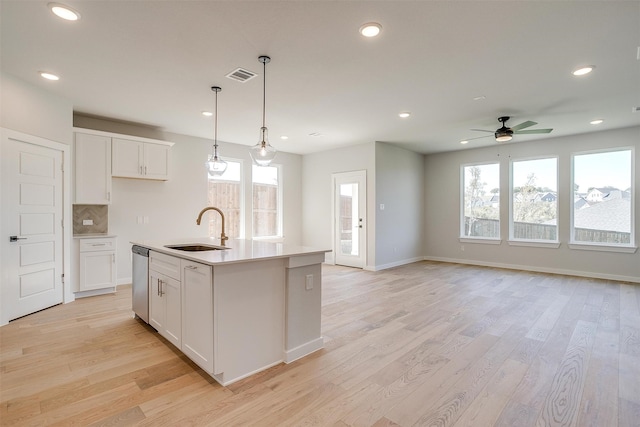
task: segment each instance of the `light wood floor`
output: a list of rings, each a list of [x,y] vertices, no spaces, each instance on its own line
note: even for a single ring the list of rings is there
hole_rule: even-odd
[[[289,426],[314,425],[325,426],[400,426],[423,425],[446,426],[640,426],[640,286],[634,284],[431,262],[421,262],[376,273],[334,266],[323,266],[323,319],[324,349],[291,364],[281,365],[227,387],[219,386],[146,325],[131,317],[131,288],[121,286],[117,294],[83,299],[22,318],[0,329],[0,425],[159,426]]]

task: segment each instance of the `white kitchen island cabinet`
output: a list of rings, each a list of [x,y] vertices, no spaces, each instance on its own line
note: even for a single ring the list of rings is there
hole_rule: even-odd
[[[320,320],[321,300],[321,266],[326,250],[247,240],[235,240],[227,242],[228,249],[198,252],[182,251],[165,247],[178,243],[201,244],[218,244],[216,239],[200,238],[182,242],[159,242],[137,241],[133,243],[150,249],[150,324],[219,383],[226,385],[283,362],[288,363],[323,348]],[[162,275],[175,275],[180,271],[181,333],[178,341],[166,337],[166,324],[154,321],[153,306],[161,304],[157,284]]]
[[[149,277],[148,281],[149,291],[149,323],[164,337],[175,346],[180,348],[182,343],[182,308],[181,303],[182,285],[180,281],[180,259],[150,251],[149,258]]]

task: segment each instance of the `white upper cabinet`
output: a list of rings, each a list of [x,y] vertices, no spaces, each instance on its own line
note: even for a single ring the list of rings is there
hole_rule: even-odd
[[[111,138],[105,136],[80,133],[75,133],[75,204],[93,204],[102,205],[111,203]]]
[[[159,180],[169,180],[169,161],[170,145],[152,143],[116,138],[112,138],[112,167],[111,171],[113,177],[133,178]]]

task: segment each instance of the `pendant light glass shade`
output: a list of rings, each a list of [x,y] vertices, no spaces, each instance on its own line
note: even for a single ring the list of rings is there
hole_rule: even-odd
[[[259,142],[250,149],[250,154],[255,164],[259,166],[268,166],[272,162],[276,155],[277,151],[274,147],[270,145],[268,138],[268,130],[265,123],[266,88],[266,63],[270,62],[270,57],[266,56],[261,56],[257,59],[263,64],[263,115],[262,126],[260,129],[260,135]]]
[[[214,176],[220,176],[226,171],[227,167],[227,162],[218,157],[217,132],[217,100],[218,94],[221,90],[221,87],[214,86],[210,89],[216,93],[215,99],[214,128],[214,143],[212,149],[212,153],[209,155],[208,160],[205,165],[206,165],[209,175]]]

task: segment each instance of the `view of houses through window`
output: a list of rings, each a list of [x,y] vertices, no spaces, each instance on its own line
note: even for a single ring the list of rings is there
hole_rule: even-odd
[[[557,241],[557,158],[538,159],[513,161],[511,165],[511,197],[510,238],[515,240],[538,241]]]
[[[572,175],[571,243],[579,243],[626,246],[632,243],[633,223],[632,196],[633,192],[632,149],[617,149],[606,151],[573,154]],[[518,240],[558,242],[558,158],[551,158],[511,161],[510,216],[510,239]],[[500,221],[499,206],[499,163],[462,165],[462,198],[463,214],[461,220],[461,237],[499,238]]]
[[[631,200],[633,191],[632,186],[632,153],[629,149],[625,150],[579,154],[573,155],[573,192],[572,229],[571,235],[573,243],[631,244],[632,219]]]
[[[499,213],[500,209],[499,196],[499,163],[486,164],[463,166],[463,202],[463,220],[461,226],[461,236],[466,237],[489,238],[500,238],[500,222]]]
[[[208,206],[213,206],[217,207],[223,211],[225,215],[225,234],[230,238],[237,238],[241,237],[242,212],[241,211],[242,205],[241,162],[227,160],[227,168],[221,176],[217,177],[209,176],[208,183]],[[207,214],[208,235],[211,237],[219,237],[221,233],[221,218],[216,212],[209,212]]]

